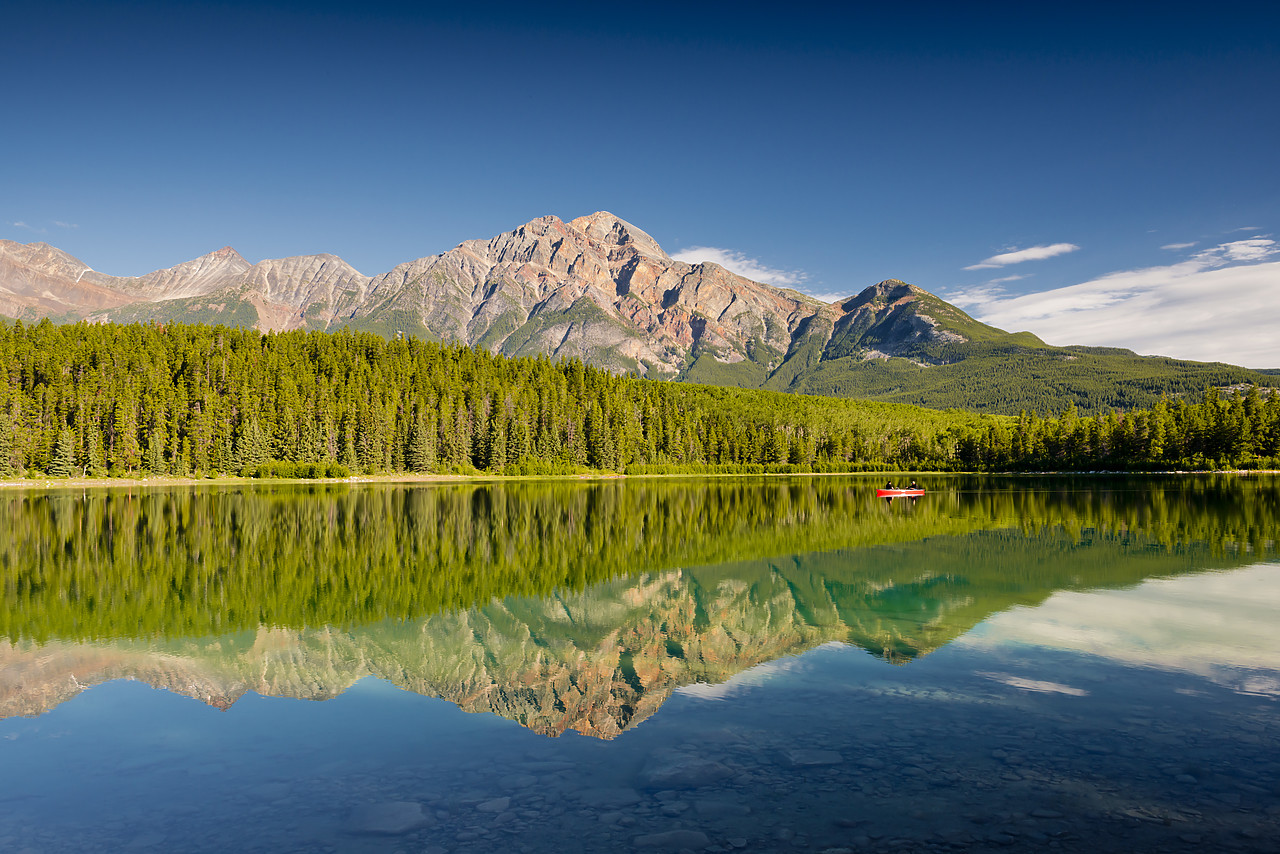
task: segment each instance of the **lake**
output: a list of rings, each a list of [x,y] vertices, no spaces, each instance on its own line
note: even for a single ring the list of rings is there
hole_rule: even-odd
[[[1221,475],[1147,477],[932,477],[921,499],[876,499],[877,478],[843,477],[273,486],[0,491],[0,851],[39,852],[191,851],[403,852],[1280,851],[1280,479]]]

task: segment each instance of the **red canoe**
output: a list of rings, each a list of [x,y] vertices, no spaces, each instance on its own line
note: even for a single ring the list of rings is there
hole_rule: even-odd
[[[921,496],[925,494],[925,489],[891,489],[877,488],[877,497],[885,497],[890,498],[908,496]]]

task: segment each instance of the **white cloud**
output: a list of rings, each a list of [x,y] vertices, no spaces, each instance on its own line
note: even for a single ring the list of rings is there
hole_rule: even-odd
[[[961,307],[983,305],[1005,298],[1009,295],[1008,289],[1002,286],[1006,283],[1021,280],[1029,277],[1025,275],[1011,275],[992,279],[980,285],[974,285],[964,290],[951,292],[946,295],[948,301]]]
[[[54,221],[54,225],[55,225],[61,228],[65,228],[74,229],[79,227],[79,225],[60,221]]]
[[[1237,262],[1254,262],[1264,260],[1280,252],[1274,240],[1263,238],[1253,238],[1228,243],[1197,253],[1195,259],[1202,259],[1209,264],[1219,264]]]
[[[980,307],[996,303],[1009,297],[1008,291],[994,282],[970,287],[964,290],[949,292],[946,296],[947,301],[962,308]]]
[[[1184,242],[1182,243],[1172,243],[1161,246],[1160,248],[1166,250],[1179,250],[1193,247],[1198,244],[1195,242]]]
[[[808,277],[801,271],[787,271],[769,267],[737,250],[708,247],[694,246],[671,255],[676,260],[691,264],[706,262],[715,262],[739,276],[778,287],[796,287]]]
[[[806,294],[822,302],[827,303],[843,302],[855,296],[857,292],[851,293],[828,292],[814,293],[805,290]]]
[[[978,264],[965,267],[966,270],[992,269],[1033,260],[1041,260],[1079,250],[1079,246],[1068,243],[1058,243],[1049,245],[1030,247],[1026,249],[1012,251],[996,255],[986,259]]]
[[[1275,318],[1280,315],[1280,259],[1280,244],[1268,238],[1250,238],[1205,249],[1176,264],[1113,273],[1085,283],[1019,296],[1008,296],[990,288],[976,286],[951,300],[984,322],[1011,331],[1030,330],[1050,343],[1125,347],[1143,353],[1207,361],[1219,361],[1259,368],[1280,367],[1280,336],[1275,333]]]

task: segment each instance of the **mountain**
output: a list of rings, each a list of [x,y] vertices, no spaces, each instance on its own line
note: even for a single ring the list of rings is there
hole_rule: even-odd
[[[507,355],[571,356],[608,369],[655,378],[1003,412],[1060,410],[1073,401],[1083,411],[1151,405],[1162,394],[1199,394],[1207,385],[1274,384],[1276,378],[1240,368],[1138,356],[1122,349],[1050,347],[1028,332],[1011,334],[981,323],[922,288],[896,280],[883,281],[842,302],[826,304],[797,292],[751,281],[711,262],[690,265],[671,258],[649,234],[607,211],[565,222],[549,215],[487,240],[469,240],[444,253],[410,261],[375,277],[365,276],[332,254],[248,262],[230,247],[143,277],[108,277],[48,244],[0,241],[0,313],[26,320],[221,323],[267,330],[343,328],[464,343]]]

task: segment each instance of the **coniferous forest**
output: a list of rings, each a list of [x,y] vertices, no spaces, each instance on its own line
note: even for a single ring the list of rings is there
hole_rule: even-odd
[[[1015,417],[620,377],[573,360],[502,357],[460,346],[342,331],[270,333],[201,325],[56,325],[46,320],[34,325],[0,323],[0,476],[254,475],[313,476],[410,472],[433,473],[553,474],[592,471],[628,473],[923,470],[1146,470],[1280,467],[1280,395],[1206,390],[1198,400],[1167,399],[1150,409],[1083,417],[1074,410]]]

